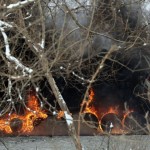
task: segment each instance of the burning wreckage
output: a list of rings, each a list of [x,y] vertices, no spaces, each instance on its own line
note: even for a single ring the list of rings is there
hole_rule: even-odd
[[[134,35],[138,29],[143,28],[147,22],[148,16],[146,11],[145,4],[126,5],[128,1],[120,4],[118,0],[113,3],[115,9],[111,10],[116,12],[117,18],[117,22],[109,32],[105,32],[111,27],[108,21],[113,20],[113,16],[108,17],[110,2],[102,3],[99,1],[95,4],[89,0],[81,0],[80,3],[72,2],[68,0],[63,3],[50,2],[46,0],[43,0],[41,4],[45,17],[45,23],[46,37],[50,36],[49,32],[55,34],[54,39],[50,38],[51,43],[56,42],[58,38],[60,43],[48,45],[49,38],[45,42],[45,49],[48,49],[48,55],[52,49],[58,51],[58,53],[51,53],[55,56],[61,55],[65,58],[54,66],[50,67],[52,72],[55,77],[56,83],[69,109],[73,115],[80,112],[81,118],[80,123],[85,123],[90,127],[96,129],[98,133],[126,134],[130,133],[137,134],[145,134],[149,133],[150,120],[149,116],[150,104],[149,102],[150,98],[149,94],[150,86],[150,45],[144,42],[140,38],[148,38],[147,27],[145,32],[140,34],[138,40],[135,40],[137,35]],[[0,131],[4,134],[31,134],[37,126],[44,120],[46,122],[50,118],[54,118],[55,114],[60,119],[64,117],[65,113],[60,108],[55,100],[54,94],[45,77],[42,76],[42,79],[37,77],[33,84],[32,79],[26,88],[30,89],[23,98],[15,82],[12,86],[12,80],[5,81],[4,85],[8,87],[8,95],[2,90],[1,95],[2,99],[8,96],[12,91],[12,87],[18,91],[18,100],[12,103],[12,108],[3,113],[0,119]],[[5,53],[8,60],[19,64],[17,57],[19,58],[19,52],[14,53],[15,57],[11,56],[8,46],[7,35],[4,31],[4,26],[13,28],[7,24],[0,21],[0,27],[4,44]],[[26,37],[22,37],[18,41],[24,44],[27,49],[21,62],[27,62],[32,64],[32,68],[37,62],[35,52],[32,52],[26,41]],[[22,65],[17,65],[26,72],[31,71],[26,67]],[[67,48],[68,52],[65,56],[66,50],[62,55],[59,48]],[[105,27],[98,23],[97,19],[104,19],[101,23],[105,23]],[[92,18],[94,27],[91,27],[91,31],[87,30],[90,25]],[[122,34],[126,22],[129,29]],[[142,8],[135,16],[135,8]],[[51,55],[49,59],[54,62],[56,58]],[[143,21],[141,24],[141,16],[137,14],[142,14]],[[5,107],[5,104],[1,104],[1,109]],[[19,101],[23,101],[23,108],[21,105]],[[32,10],[37,9],[33,4]],[[92,35],[87,38],[88,32]],[[18,45],[14,48],[21,49]],[[51,124],[48,124],[49,128],[51,128]],[[113,45],[115,46],[111,52]],[[25,0],[20,3],[25,3]],[[38,16],[34,15],[35,19]],[[103,9],[103,13],[100,14]],[[34,57],[34,63],[32,60]],[[91,80],[94,75],[95,77]]]
[[[75,114],[82,110],[81,114],[82,118],[81,123],[82,125],[82,121],[88,125],[89,127],[94,128],[100,133],[125,134],[131,133],[136,134],[148,134],[149,116],[149,108],[150,106],[148,97],[149,79],[149,65],[145,57],[149,56],[150,50],[149,52],[150,45],[136,48],[132,48],[122,56],[122,49],[118,50],[106,61],[101,73],[92,84],[88,92],[89,93],[86,100],[83,99],[84,94],[88,85],[86,79],[84,84],[78,79],[79,82],[68,79],[69,84],[66,85],[65,81],[61,77],[56,80],[63,97],[66,101],[66,103],[72,114]],[[52,115],[56,115],[54,112],[50,113],[47,108],[45,109],[43,108],[43,104],[38,95],[38,92],[31,90],[27,95],[25,108],[21,107],[20,113],[10,112],[5,114],[1,117],[0,122],[0,129],[3,133],[12,134],[28,134],[33,131],[35,127],[39,125],[41,121],[49,118],[53,118]],[[40,84],[42,97],[46,98],[47,103],[50,103],[53,107],[55,103],[54,96],[50,92],[50,87],[46,86],[46,79]],[[64,117],[64,112],[60,110],[58,106],[56,106],[59,111],[55,112],[58,116],[56,117],[60,119]],[[75,78],[73,73],[70,78]],[[112,59],[116,60],[112,65]],[[125,57],[127,54],[127,60]],[[73,82],[77,82],[74,85]],[[94,59],[94,61],[99,59]],[[122,62],[120,61],[125,60]],[[77,85],[74,87],[72,86]]]

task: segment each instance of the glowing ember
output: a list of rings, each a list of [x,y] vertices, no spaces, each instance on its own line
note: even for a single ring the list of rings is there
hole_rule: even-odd
[[[47,118],[47,114],[41,109],[38,103],[38,100],[36,96],[32,94],[28,96],[27,103],[28,101],[27,105],[27,109],[24,114],[25,115],[19,115],[15,113],[13,113],[9,116],[8,114],[6,115],[1,119],[0,120],[0,130],[8,134],[9,134],[13,133],[13,129],[12,131],[10,124],[13,123],[15,124],[14,120],[20,120],[21,128],[18,127],[19,131],[17,132],[22,133],[27,133],[31,132],[34,128],[34,121],[36,121],[38,119],[45,119]]]
[[[60,119],[64,117],[64,111],[59,111],[57,115],[57,119]]]

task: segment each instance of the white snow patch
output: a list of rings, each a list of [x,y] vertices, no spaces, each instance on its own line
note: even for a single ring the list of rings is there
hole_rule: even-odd
[[[7,58],[7,59],[15,63],[17,67],[19,67],[23,69],[23,74],[25,70],[26,71],[29,73],[32,73],[34,71],[32,69],[27,67],[20,63],[20,62],[17,58],[13,57],[10,53],[10,49],[8,41],[8,38],[5,32],[4,28],[1,27],[2,24],[0,24],[0,29],[3,36],[5,47],[5,54]]]
[[[100,65],[99,67],[101,70],[104,66],[105,65]]]
[[[7,9],[11,9],[15,8],[20,7],[23,5],[25,5],[29,3],[36,1],[34,0],[27,0],[20,2],[20,1],[14,4],[11,4],[7,6]]]
[[[59,92],[59,100],[65,101],[64,100],[61,94]]]
[[[26,20],[32,17],[32,14],[28,15],[28,16],[24,18]]]
[[[7,27],[12,28],[13,26],[12,25],[0,20],[0,27],[4,26]]]
[[[45,40],[43,38],[40,45],[43,50],[45,45]]]
[[[73,123],[73,119],[71,115],[67,113],[69,112],[65,111],[64,112],[65,118],[68,126],[72,125]]]
[[[40,91],[39,90],[39,87],[36,87],[36,92]]]
[[[17,89],[18,91],[19,99],[22,100],[24,99],[22,97],[19,89]]]
[[[60,66],[60,68],[61,70],[66,69],[62,66]]]
[[[43,105],[44,107],[42,100],[40,103],[40,107],[43,108]]]
[[[11,97],[11,95],[12,84],[10,79],[10,77],[8,80],[8,92]]]
[[[53,114],[54,116],[57,115],[56,111],[53,111]]]

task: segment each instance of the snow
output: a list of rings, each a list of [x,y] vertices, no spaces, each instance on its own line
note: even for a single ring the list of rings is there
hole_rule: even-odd
[[[36,87],[36,92],[39,92],[39,87]]]
[[[24,18],[26,20],[31,18],[32,16],[32,14],[28,15],[28,16]]]
[[[26,5],[26,4],[36,1],[34,0],[25,0],[25,1],[14,3],[16,4],[11,4],[7,6],[7,9],[11,9],[19,7],[22,5]]]
[[[45,40],[43,38],[40,45],[43,50],[45,45]]]
[[[38,48],[34,45],[33,44],[33,48],[37,51],[35,52],[39,52]],[[29,42],[30,42],[30,41],[29,40]]]
[[[64,103],[65,103],[63,98],[60,92],[59,93],[59,100],[60,100]]]
[[[66,69],[62,66],[60,66],[60,68],[61,70]]]
[[[0,20],[0,27],[4,27],[3,26],[11,28],[14,27],[12,25]]]
[[[40,106],[42,109],[44,105],[42,101],[40,101]]]
[[[11,55],[10,53],[10,49],[8,41],[8,38],[3,27],[2,28],[3,22],[0,22],[0,30],[3,36],[5,47],[5,54],[8,60],[9,60],[15,63],[16,65],[16,67],[18,67],[22,68],[24,76],[25,74],[24,70],[25,71],[28,71],[26,72],[31,73],[34,71],[32,69],[25,66],[16,58]],[[8,24],[5,25],[8,26]]]
[[[0,140],[0,150],[6,150],[6,146],[8,150],[76,150],[73,142],[70,136],[62,136],[58,137],[54,136],[55,137],[37,136],[21,136],[23,137],[18,136],[16,137],[2,137]],[[150,137],[144,136],[140,136],[136,135],[138,136],[109,136],[111,137],[105,136],[81,136],[80,139],[82,144],[84,148],[84,150],[108,150],[108,145],[109,143],[110,150],[131,150],[129,149],[136,150],[149,150],[150,144],[149,139]],[[110,140],[108,144],[108,139]],[[5,143],[5,147],[4,145]]]
[[[54,116],[58,114],[57,113],[56,111],[53,111],[53,114]]]
[[[72,74],[73,75],[79,79],[85,82],[89,82],[89,80],[87,80],[83,77],[80,76],[73,71],[71,72]],[[62,66],[60,66],[60,70],[67,70]],[[70,62],[68,66],[71,66]]]
[[[12,99],[7,99],[7,102],[10,102],[11,100]]]
[[[100,64],[99,69],[101,69],[105,66],[103,65],[101,65]]]
[[[19,89],[17,89],[20,101],[21,100],[23,100],[23,98],[22,97]]]
[[[67,113],[69,112],[65,111],[64,112],[65,118],[68,126],[72,125],[73,123],[73,119],[71,115]]]
[[[10,77],[8,80],[8,93],[11,97],[11,95],[12,84],[10,79]]]

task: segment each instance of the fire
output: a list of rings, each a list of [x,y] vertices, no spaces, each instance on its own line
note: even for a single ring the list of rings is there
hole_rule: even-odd
[[[0,119],[0,130],[8,134],[12,134],[13,132],[10,125],[12,120],[16,118],[17,119],[21,121],[22,122],[22,126],[19,132],[22,133],[27,133],[31,132],[34,128],[34,121],[35,121],[40,118],[41,119],[45,119],[47,118],[47,114],[43,111],[39,105],[38,100],[36,96],[32,94],[31,93],[28,97],[27,101],[26,110],[24,114],[25,115],[19,115],[15,113],[10,114],[12,115],[7,114]]]
[[[132,110],[127,110],[124,115],[123,117],[122,124],[124,127],[124,121],[127,116],[132,112],[135,112]]]
[[[89,101],[87,102],[91,103],[94,99],[93,98],[95,94],[94,93],[93,89],[90,90]]]
[[[99,118],[103,118],[103,116],[105,116],[107,114],[111,114],[112,113],[118,115],[119,113],[117,107],[110,107],[109,110],[102,113],[101,112],[101,117]]]
[[[105,110],[105,108],[102,110],[100,110],[94,103],[94,99],[95,101],[94,96],[95,94],[93,89],[91,87],[89,94],[89,98],[87,102],[86,101],[86,106],[83,112],[84,113],[90,113],[96,116],[97,117],[99,122],[98,122],[100,125],[98,129],[98,131],[103,132],[104,132],[101,126],[102,126],[102,120],[104,116],[106,119],[106,115],[108,118],[112,116],[113,117],[113,116],[117,118],[116,120],[112,120],[113,122],[110,123],[113,123],[114,122],[112,130],[111,129],[111,133],[116,134],[120,134],[125,133],[124,129],[122,128],[124,123],[124,120],[129,113],[132,112],[133,112],[133,110],[129,110],[125,112],[123,112],[123,110],[121,110],[120,111],[118,106],[113,106],[111,107],[107,110]],[[110,118],[110,120],[111,122],[111,119],[115,119],[114,118]],[[122,111],[122,113],[122,114],[119,113]],[[83,102],[82,104],[84,104]]]
[[[64,111],[59,111],[57,115],[57,119],[60,119],[64,117]]]
[[[119,114],[118,113],[117,107],[110,107],[108,111],[103,112],[99,112],[97,108],[93,105],[94,99],[94,95],[95,95],[93,90],[91,87],[90,91],[89,98],[87,102],[86,101],[86,106],[84,112],[82,113],[91,113],[95,115],[99,120],[105,115],[109,113]]]
[[[117,107],[113,108],[114,107],[110,107],[107,113],[111,113],[118,114],[118,112]]]
[[[90,113],[94,114],[97,118],[99,118],[98,115],[98,113],[96,109],[92,103],[94,100],[94,93],[93,89],[90,89],[90,92],[88,101],[86,102],[86,106],[84,112],[82,113]]]

